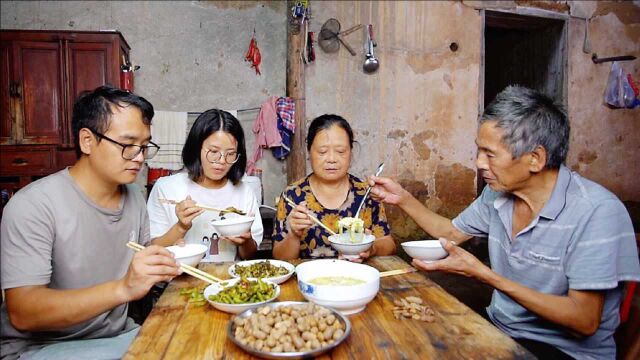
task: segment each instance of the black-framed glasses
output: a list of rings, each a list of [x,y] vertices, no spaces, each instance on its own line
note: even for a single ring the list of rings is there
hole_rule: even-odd
[[[121,147],[122,147],[122,155],[123,159],[128,160],[133,160],[142,152],[144,159],[150,159],[154,157],[158,152],[160,148],[159,146],[152,142],[147,145],[124,144],[114,140],[102,134],[92,130],[90,131],[99,138],[106,140]]]
[[[226,152],[214,150],[207,150],[206,157],[207,161],[211,163],[216,163],[221,164],[220,160],[224,157],[226,164],[233,164],[237,162],[240,158],[240,154],[235,150]]]

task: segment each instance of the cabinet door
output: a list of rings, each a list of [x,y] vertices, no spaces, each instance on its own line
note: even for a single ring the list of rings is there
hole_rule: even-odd
[[[21,115],[17,122],[16,140],[23,144],[57,144],[61,142],[60,129],[64,112],[64,99],[62,87],[63,80],[61,44],[57,42],[39,42],[17,41],[13,43],[14,62],[13,66],[17,84],[17,90],[20,101],[19,106]]]
[[[67,118],[70,123],[72,119],[73,107],[74,102],[83,91],[92,90],[102,85],[109,84],[114,84],[111,73],[109,70],[113,55],[113,51],[111,43],[79,43],[69,42],[67,46],[69,90],[68,97],[68,114]],[[72,134],[70,132],[65,135],[64,145],[73,146]],[[71,127],[70,125],[64,127],[70,131]]]
[[[0,144],[10,144],[14,142],[13,129],[13,125],[15,121],[13,114],[13,102],[11,97],[14,84],[11,78],[11,43],[7,41],[2,41],[0,44]]]

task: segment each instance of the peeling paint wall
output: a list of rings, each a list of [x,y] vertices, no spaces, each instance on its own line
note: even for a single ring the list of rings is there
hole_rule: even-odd
[[[358,144],[352,166],[352,174],[363,177],[373,172],[381,160],[386,162],[385,175],[394,177],[429,207],[446,216],[455,216],[474,199],[476,194],[475,149],[474,141],[477,128],[480,54],[482,24],[479,12],[458,2],[333,1],[335,2],[312,2],[313,18],[310,31],[319,32],[322,23],[332,17],[340,20],[343,30],[360,23],[374,25],[374,37],[378,43],[375,52],[380,61],[380,69],[374,74],[363,74],[365,30],[351,34],[345,38],[357,52],[357,56],[351,56],[343,47],[338,53],[328,54],[316,49],[317,62],[306,67],[306,85],[307,115],[308,120],[325,113],[336,113],[345,117],[353,127]],[[423,238],[424,234],[413,221],[404,216],[393,207],[388,207],[388,215],[394,235],[401,240]]]
[[[332,111],[345,116],[354,128],[361,150],[354,155],[353,174],[365,177],[382,159],[388,163],[384,173],[397,179],[429,208],[447,217],[454,217],[475,198],[476,169],[474,165],[480,79],[482,21],[478,8],[514,10],[529,7],[562,13],[573,10],[575,15],[593,12],[590,28],[592,49],[602,57],[631,54],[640,57],[640,7],[632,2],[609,2],[587,3],[575,1],[507,1],[419,2],[338,1],[313,3],[314,20],[310,30],[319,31],[322,22],[331,17],[339,19],[344,29],[358,23],[373,23],[378,43],[376,54],[382,62],[379,71],[372,76],[362,73],[365,32],[347,36],[346,40],[359,52],[354,58],[342,48],[338,54],[326,54],[317,49],[318,62],[306,68],[307,119]],[[569,19],[568,90],[568,110],[572,125],[572,135],[567,165],[605,186],[625,201],[637,203],[640,199],[640,138],[638,128],[638,110],[612,110],[603,105],[603,96],[610,64],[594,65],[589,54],[583,54],[584,20]],[[400,240],[424,238],[424,234],[415,223],[391,206],[388,212],[394,235]],[[639,80],[639,61],[624,64],[627,71]],[[458,51],[451,51],[450,45],[455,41]]]
[[[611,190],[623,201],[640,202],[640,122],[640,109],[611,109],[604,104],[603,97],[612,63],[594,64],[591,60],[591,55],[582,52],[584,33],[584,20],[572,19],[569,24],[569,97],[568,101],[572,130],[569,155],[567,161],[568,166]],[[592,51],[603,57],[625,55],[634,55],[640,59],[640,4],[635,7],[635,23],[628,21],[628,15],[634,11],[608,12],[603,9],[618,9],[612,4],[604,3],[598,5],[600,12],[596,11],[589,26]],[[636,81],[640,80],[640,61],[620,62],[627,73],[631,73]],[[625,24],[622,20],[630,22]]]
[[[263,1],[29,1],[2,1],[0,5],[2,29],[67,30],[72,31],[118,29],[131,47],[131,58],[134,64],[141,65],[141,70],[136,72],[135,91],[150,100],[158,110],[199,112],[215,107],[231,110],[257,107],[270,96],[284,96],[286,88],[286,3]],[[266,152],[262,161],[265,204],[273,204],[274,198],[286,185],[285,165]],[[255,26],[258,44],[262,54],[262,76],[258,76],[243,59]],[[251,130],[257,111],[239,113],[239,118],[247,136],[247,148],[250,153],[255,139]]]

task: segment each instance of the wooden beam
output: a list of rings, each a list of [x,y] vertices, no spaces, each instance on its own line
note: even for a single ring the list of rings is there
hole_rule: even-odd
[[[291,183],[296,180],[306,176],[306,148],[305,144],[306,134],[305,74],[304,64],[302,60],[305,33],[304,28],[296,25],[300,23],[299,19],[294,19],[290,10],[298,2],[288,0],[287,5],[288,18],[287,39],[287,96],[295,100],[295,118],[296,130],[292,140],[291,152],[287,159],[287,183]]]

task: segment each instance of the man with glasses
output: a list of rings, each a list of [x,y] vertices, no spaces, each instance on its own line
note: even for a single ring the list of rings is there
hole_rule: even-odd
[[[103,86],[80,97],[74,106],[73,129],[78,159],[73,166],[34,182],[15,194],[5,208],[1,226],[1,280],[6,299],[0,310],[2,335],[0,351],[3,359],[80,359],[121,358],[139,329],[127,315],[127,302],[142,298],[156,282],[170,280],[181,272],[172,254],[158,244],[150,245],[149,222],[143,195],[133,184],[145,160],[155,156],[159,147],[151,142],[150,125],[154,112],[152,105],[142,97],[108,86]],[[149,247],[135,254],[126,245],[129,240]]]

